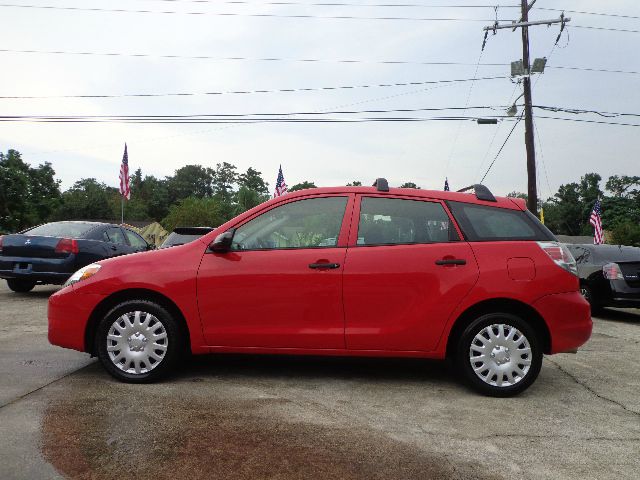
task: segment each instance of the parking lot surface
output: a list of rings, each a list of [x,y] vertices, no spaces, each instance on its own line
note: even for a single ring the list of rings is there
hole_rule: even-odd
[[[447,363],[407,360],[234,356],[208,356],[185,361],[170,380],[149,386],[117,383],[88,355],[48,345],[46,337],[46,300],[56,287],[38,287],[30,294],[14,294],[2,283],[0,287],[0,479],[79,478],[163,478],[286,479],[308,478],[341,479],[438,478],[481,479],[523,478],[586,479],[637,479],[640,468],[640,312],[636,310],[609,310],[594,319],[593,338],[576,354],[561,354],[545,358],[542,372],[534,385],[517,398],[501,399],[482,397],[461,385]]]

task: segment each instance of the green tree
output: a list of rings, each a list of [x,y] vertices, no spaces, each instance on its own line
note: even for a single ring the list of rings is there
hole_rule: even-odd
[[[11,149],[6,154],[0,153],[0,231],[17,231],[29,226],[45,222],[59,205],[60,197],[59,181],[55,179],[55,173],[49,162],[33,168],[23,161],[18,151]]]
[[[581,187],[575,182],[560,186],[558,191],[553,197],[543,204],[545,217],[545,225],[557,234],[572,235],[580,235],[582,227],[582,209],[579,189]]]
[[[256,170],[251,167],[249,167],[246,172],[239,175],[237,182],[240,187],[245,187],[250,190],[257,192],[258,194],[267,195],[269,194],[268,183],[264,181],[262,177],[260,172]]]
[[[401,185],[400,184],[400,188],[405,188],[420,189],[419,185],[418,187],[414,182],[406,182]]]
[[[234,211],[234,215],[237,215],[246,211],[268,200],[269,196],[265,194],[261,194],[255,191],[244,186],[241,186],[236,195],[236,203]]]
[[[78,181],[68,190],[63,193],[61,205],[55,213],[54,218],[58,220],[96,220],[100,219],[115,220],[121,217],[114,214],[113,201],[114,195],[119,195],[119,192],[114,188],[109,187],[93,178],[86,178]]]
[[[348,182],[346,186],[362,186],[362,183],[359,181],[353,181],[349,183]]]
[[[620,245],[624,245],[640,247],[640,226],[637,222],[629,221],[625,221],[617,224],[611,230],[611,234],[610,243]]]
[[[220,213],[220,201],[214,198],[202,198],[191,197],[181,200],[170,207],[168,215],[160,222],[166,230],[171,231],[178,226],[207,226],[216,227],[223,223],[223,220]]]
[[[632,198],[640,195],[640,176],[631,176],[621,175],[623,176],[613,175],[607,181],[605,185],[607,190],[613,193],[614,197],[627,198]],[[637,187],[639,188],[632,188]]]
[[[166,178],[168,187],[170,203],[174,203],[178,200],[190,197],[202,198],[213,195],[213,169],[203,167],[200,165],[187,165],[176,170],[174,176]]]
[[[10,149],[7,154],[0,153],[0,230],[8,232],[13,232],[18,230],[27,222],[29,207],[26,192],[28,192],[29,186],[29,177],[28,166],[22,160],[19,152]]]
[[[288,189],[289,192],[292,192],[305,189],[313,188],[317,188],[315,184],[313,182],[307,181],[303,181],[303,182],[296,184],[289,188]]]
[[[526,200],[528,199],[528,195],[525,193],[520,192],[516,191],[513,191],[508,194],[507,193],[507,197],[512,198],[517,198]]]
[[[213,172],[213,180],[212,182],[214,195],[222,203],[230,206],[233,200],[234,192],[234,185],[238,180],[238,176],[235,166],[227,162],[226,162],[216,164],[216,168]]]
[[[170,205],[169,198],[169,190],[167,181],[148,174],[144,178],[139,189],[132,189],[132,197],[137,196],[141,197],[145,203],[148,217],[158,221],[163,218],[168,214]]]

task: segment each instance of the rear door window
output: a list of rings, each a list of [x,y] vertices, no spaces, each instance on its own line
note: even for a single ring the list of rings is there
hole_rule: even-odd
[[[361,201],[357,245],[384,245],[447,242],[453,240],[458,240],[455,230],[451,224],[450,219],[440,203],[417,200],[371,197],[363,197]]]
[[[449,207],[469,241],[527,240],[556,240],[552,233],[531,214],[527,211],[513,210],[459,202],[449,202]]]
[[[106,240],[112,243],[120,245],[127,245],[124,235],[121,229],[116,227],[110,227],[105,231]]]

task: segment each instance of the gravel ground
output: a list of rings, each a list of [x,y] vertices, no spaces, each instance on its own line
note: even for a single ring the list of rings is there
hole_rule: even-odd
[[[519,398],[497,399],[479,396],[458,383],[454,374],[445,363],[413,360],[232,356],[197,357],[185,363],[171,379],[155,385],[128,385],[113,381],[89,355],[50,346],[46,339],[46,299],[56,288],[38,287],[30,294],[12,294],[2,281],[0,293],[0,479],[79,478],[191,478],[251,479],[262,478],[387,479],[391,478],[450,479],[552,478],[557,479],[637,479],[640,468],[640,312],[636,310],[609,310],[594,320],[593,338],[578,353],[546,357],[538,381]]]

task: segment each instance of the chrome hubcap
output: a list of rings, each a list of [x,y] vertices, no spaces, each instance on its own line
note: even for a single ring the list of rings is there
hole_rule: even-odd
[[[519,330],[512,326],[504,324],[493,324],[482,329],[472,340],[469,351],[469,359],[471,366],[478,377],[484,382],[492,386],[503,387],[513,386],[525,377],[530,369],[532,356],[531,347],[529,341]]]
[[[147,312],[136,311],[127,313],[115,320],[108,331],[107,340],[107,351],[110,359],[116,367],[124,372],[134,374],[142,374],[147,373],[157,367],[165,357],[168,345],[168,337],[164,325],[153,315]]]

